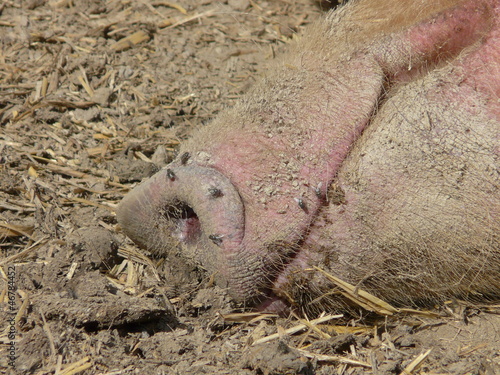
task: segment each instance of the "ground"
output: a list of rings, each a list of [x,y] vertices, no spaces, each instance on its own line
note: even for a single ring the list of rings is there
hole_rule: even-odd
[[[492,375],[500,370],[500,306],[470,306],[455,300],[434,309],[433,314],[402,313],[387,317],[361,312],[359,317],[324,318],[325,324],[310,324],[293,335],[285,330],[301,324],[301,316],[282,317],[245,313],[200,270],[169,264],[140,251],[120,232],[114,213],[117,204],[130,188],[172,160],[180,142],[226,107],[232,105],[265,71],[265,67],[300,31],[321,14],[322,5],[308,0],[219,0],[139,1],[127,0],[4,0],[0,7],[0,373],[25,374],[399,374],[406,369],[407,373]],[[264,344],[257,341],[277,332],[277,336]]]

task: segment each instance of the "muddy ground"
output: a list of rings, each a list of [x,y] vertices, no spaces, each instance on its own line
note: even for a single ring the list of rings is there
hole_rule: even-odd
[[[265,71],[266,63],[287,46],[293,36],[321,14],[320,5],[308,0],[221,0],[179,0],[174,2],[149,0],[25,0],[3,0],[0,9],[0,373],[33,374],[397,374],[404,372],[428,374],[500,374],[500,306],[470,306],[455,300],[434,309],[435,317],[428,314],[402,314],[383,318],[360,310],[359,316],[330,319],[326,323],[290,334],[284,330],[299,324],[303,316],[282,317],[232,314],[246,311],[230,301],[225,292],[212,285],[211,276],[170,259],[169,263],[142,253],[119,231],[114,214],[115,206],[131,187],[173,159],[177,146],[195,128],[205,124],[224,108],[232,105]],[[276,333],[278,337],[260,345],[257,340]]]

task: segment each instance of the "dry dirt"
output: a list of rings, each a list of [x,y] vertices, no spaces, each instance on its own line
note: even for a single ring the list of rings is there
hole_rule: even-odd
[[[408,373],[437,374],[500,374],[500,306],[474,307],[455,301],[435,308],[439,317],[410,314],[384,318],[362,313],[357,317],[338,319],[288,335],[285,329],[299,324],[298,317],[279,318],[271,316],[227,314],[242,311],[199,270],[145,256],[118,230],[113,210],[125,193],[140,180],[153,173],[174,158],[177,146],[195,127],[202,126],[226,106],[230,106],[265,70],[266,62],[286,47],[293,36],[322,13],[319,5],[311,1],[185,0],[174,1],[134,0],[3,0],[0,9],[0,373],[37,374],[400,374],[406,367]],[[277,338],[261,345],[256,340],[277,332]],[[431,349],[430,353],[420,361],[417,356]]]

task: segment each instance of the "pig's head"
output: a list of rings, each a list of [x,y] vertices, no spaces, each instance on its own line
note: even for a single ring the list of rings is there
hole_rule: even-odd
[[[253,88],[236,106],[196,133],[182,146],[176,160],[128,194],[118,208],[118,220],[126,234],[143,248],[159,253],[181,250],[186,258],[197,263],[215,275],[220,286],[227,287],[234,299],[274,310],[283,308],[283,280],[291,269],[303,268],[328,256],[320,251],[313,254],[303,248],[313,224],[327,203],[343,197],[328,192],[352,146],[372,121],[390,89],[403,84],[454,58],[465,48],[483,43],[494,23],[494,1],[475,2],[437,1],[422,5],[419,1],[399,2],[389,10],[381,1],[361,1],[332,13],[312,27],[307,39],[302,39],[285,58],[276,64],[274,72]]]

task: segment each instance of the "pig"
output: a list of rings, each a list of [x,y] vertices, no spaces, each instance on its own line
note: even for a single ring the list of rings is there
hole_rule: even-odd
[[[234,300],[262,311],[287,311],[291,309],[340,311],[354,307],[321,270],[397,306],[418,307],[439,303],[450,298],[485,301],[500,297],[500,98],[500,0],[358,0],[353,0],[314,23],[282,57],[277,59],[268,73],[237,104],[197,131],[180,147],[177,159],[129,193],[117,208],[117,219],[125,234],[141,247],[157,254],[181,253],[187,263],[195,263],[214,275],[217,284],[227,289]]]

